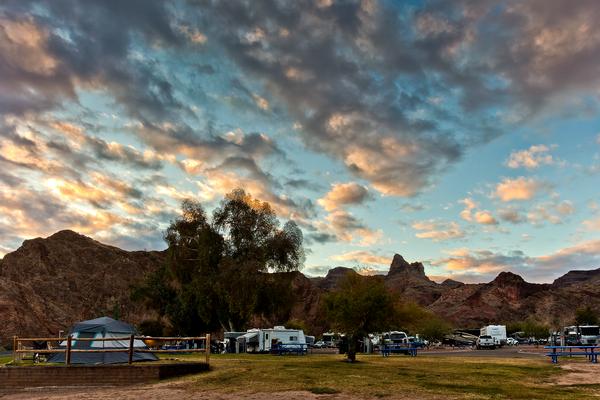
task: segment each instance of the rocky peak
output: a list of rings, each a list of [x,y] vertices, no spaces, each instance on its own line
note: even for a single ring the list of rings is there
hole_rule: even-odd
[[[495,284],[500,286],[519,285],[526,283],[522,277],[518,275],[511,272],[502,272],[489,284]]]
[[[401,255],[395,254],[391,263],[389,271],[388,276],[400,274],[413,276],[422,278],[426,278],[423,264],[419,262],[408,263]]]
[[[335,288],[342,279],[348,274],[357,274],[357,272],[351,268],[341,267],[338,266],[328,271],[328,272],[324,279],[321,281],[320,286],[324,289],[330,289]]]

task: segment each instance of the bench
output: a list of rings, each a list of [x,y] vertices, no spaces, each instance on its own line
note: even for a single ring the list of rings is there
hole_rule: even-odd
[[[387,357],[394,353],[403,353],[411,356],[412,357],[416,357],[417,355],[418,348],[414,346],[410,345],[400,344],[385,344],[381,349],[381,353],[383,357]]]
[[[554,364],[558,364],[558,358],[562,356],[584,356],[592,363],[598,363],[598,355],[600,351],[600,347],[596,346],[545,346],[544,348],[552,351],[544,355],[551,358],[551,362]]]

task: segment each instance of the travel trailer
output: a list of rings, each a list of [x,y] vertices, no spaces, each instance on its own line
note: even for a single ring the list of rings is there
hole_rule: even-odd
[[[295,329],[288,329],[283,326],[275,326],[274,328],[264,329],[250,329],[245,334],[238,337],[236,341],[242,342],[246,353],[260,353],[269,352],[276,349],[277,345],[282,344],[296,344],[306,346],[307,342],[303,330]]]
[[[506,332],[506,325],[489,325],[481,328],[480,332],[480,336],[491,336],[494,340],[495,346],[501,346],[506,344],[507,337]]]

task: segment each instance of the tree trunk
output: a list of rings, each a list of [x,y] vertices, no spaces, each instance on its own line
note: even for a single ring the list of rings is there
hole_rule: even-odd
[[[348,358],[348,361],[353,363],[356,359],[356,351],[357,347],[356,344],[356,338],[353,336],[348,336],[348,350],[347,354]]]

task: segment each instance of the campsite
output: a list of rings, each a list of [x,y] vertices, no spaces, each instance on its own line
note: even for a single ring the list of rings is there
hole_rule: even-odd
[[[347,400],[387,398],[392,399],[544,399],[591,398],[597,396],[600,383],[597,365],[577,362],[565,364],[564,368],[551,365],[543,356],[526,354],[517,355],[486,352],[485,356],[473,351],[434,355],[421,354],[417,357],[394,357],[384,358],[379,355],[362,356],[360,363],[353,365],[342,362],[339,355],[317,354],[304,357],[239,354],[215,355],[211,357],[211,371],[158,383],[141,384],[126,387],[46,388],[12,392],[0,391],[3,399],[74,399],[83,396],[90,399],[106,399],[113,398],[134,399],[141,398],[154,399],[165,398],[227,400],[241,397],[258,400],[267,399],[314,399],[318,398]],[[201,360],[197,356],[176,356],[180,359]]]
[[[0,0],[0,400],[119,399],[296,400],[422,399],[599,399],[600,387],[600,0]]]

